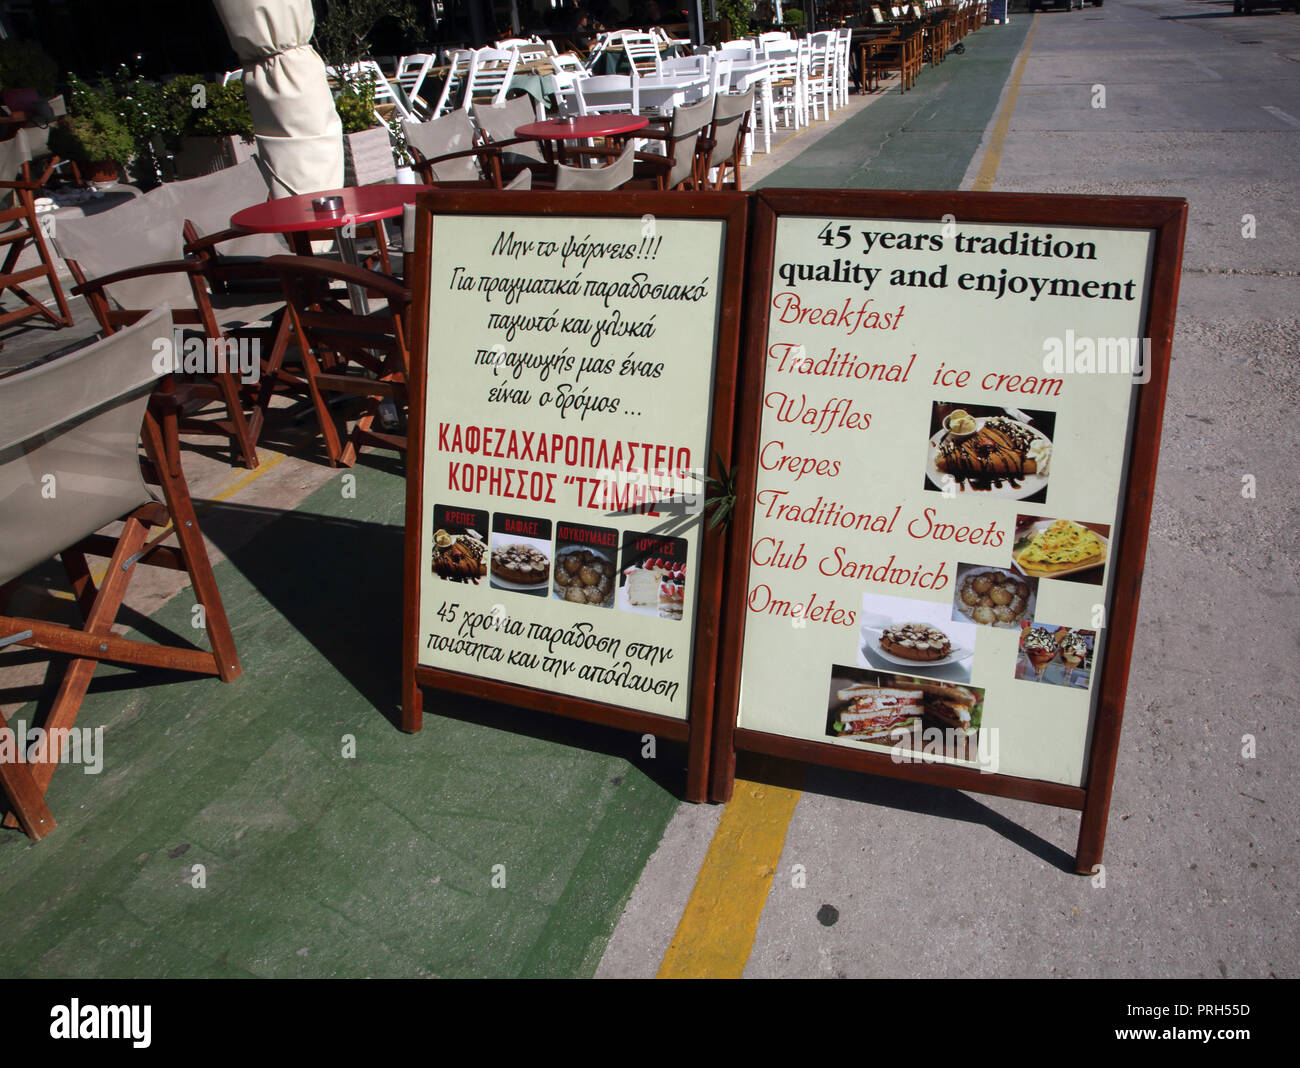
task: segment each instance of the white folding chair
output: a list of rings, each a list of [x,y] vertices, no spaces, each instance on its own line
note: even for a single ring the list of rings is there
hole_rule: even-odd
[[[434,56],[430,54],[413,54],[399,58],[394,79],[405,95],[411,111],[427,114],[430,110],[428,103],[421,97],[421,91],[430,70],[434,63]]]
[[[465,105],[475,102],[498,105],[504,102],[519,59],[517,51],[483,48],[474,53],[468,76],[465,95]]]
[[[464,87],[467,81],[474,54],[472,50],[461,49],[453,52],[448,65],[448,70],[438,100],[433,109],[431,118],[437,118],[459,109]]]

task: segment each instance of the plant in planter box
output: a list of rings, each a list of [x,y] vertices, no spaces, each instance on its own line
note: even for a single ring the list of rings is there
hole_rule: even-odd
[[[371,75],[367,74],[355,79],[345,79],[335,97],[335,106],[343,125],[344,135],[364,131],[376,125],[375,104],[375,84]]]
[[[119,116],[115,101],[110,93],[82,82],[74,73],[69,76],[69,115],[61,119],[51,133],[50,148],[58,155],[73,159],[88,168],[90,180],[98,182],[116,181],[119,167],[130,161],[135,151],[135,141],[130,131]]]
[[[176,159],[177,171],[181,177],[195,177],[234,165],[250,157],[254,149],[254,130],[252,116],[247,103],[242,82],[236,81],[225,85],[214,82],[204,83],[199,91],[190,86],[190,113],[181,138],[181,146]]]
[[[373,80],[369,75],[354,79],[345,79],[335,98],[335,105],[343,126],[345,154],[345,184],[349,186],[367,184],[392,179],[396,176],[389,129],[378,121],[375,111],[374,98],[375,88]]]
[[[104,89],[111,95],[119,118],[131,134],[135,143],[134,179],[145,185],[155,185],[164,178],[164,165],[170,173],[169,159],[179,150],[182,133],[191,120],[193,87],[202,82],[197,76],[181,77],[164,84],[148,80],[125,64],[120,64]]]
[[[406,140],[405,129],[400,115],[394,113],[387,123],[392,147],[392,154],[398,182],[405,184],[414,184],[416,180],[413,168],[414,159]]]

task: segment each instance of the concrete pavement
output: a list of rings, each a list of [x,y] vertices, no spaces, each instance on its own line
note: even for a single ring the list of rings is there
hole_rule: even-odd
[[[986,136],[964,173],[967,189],[995,151],[995,190],[1186,196],[1191,214],[1149,553],[1109,830],[1105,883],[1069,873],[1078,816],[1067,811],[809,768],[779,853],[750,877],[772,879],[749,951],[733,950],[735,973],[753,977],[1060,976],[1129,977],[1294,977],[1300,970],[1296,917],[1300,899],[1291,876],[1297,857],[1297,640],[1294,452],[1298,341],[1296,177],[1300,169],[1300,18],[1276,12],[1235,19],[1227,2],[1156,0],[1040,15],[1003,145]],[[687,910],[713,814],[684,808],[672,820],[613,937],[597,975],[655,975],[672,935],[662,917]],[[724,940],[738,921],[725,899],[677,939]],[[865,186],[879,146],[864,144]],[[762,784],[773,770],[750,765],[748,777]],[[1255,475],[1257,496],[1242,497],[1245,474]]]

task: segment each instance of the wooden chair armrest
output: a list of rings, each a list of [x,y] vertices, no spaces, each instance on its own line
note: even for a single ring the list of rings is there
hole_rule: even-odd
[[[206,267],[200,260],[180,260],[178,261],[166,261],[122,270],[81,283],[70,290],[74,295],[83,295],[89,292],[97,292],[108,286],[119,282],[163,274],[182,273],[193,275],[202,275]]]

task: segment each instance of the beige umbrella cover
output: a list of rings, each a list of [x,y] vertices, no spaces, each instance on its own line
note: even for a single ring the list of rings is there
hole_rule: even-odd
[[[344,172],[342,128],[330,90],[323,61],[310,45],[315,23],[311,0],[212,0],[234,49],[244,63],[244,84],[260,156],[274,178],[272,193],[277,197],[343,186]]]

